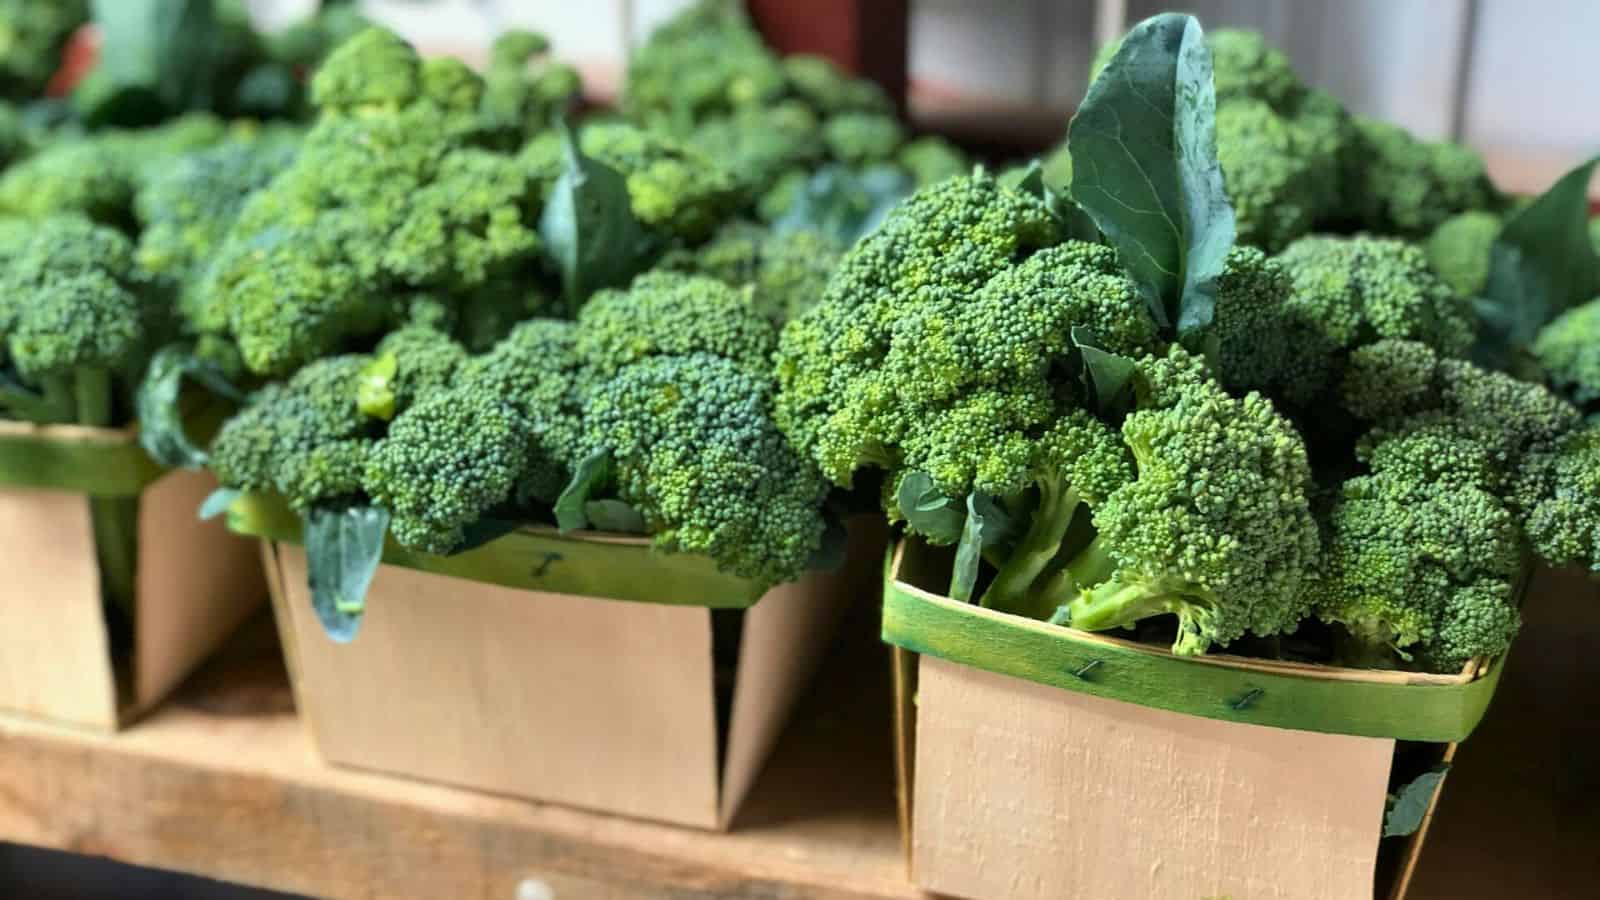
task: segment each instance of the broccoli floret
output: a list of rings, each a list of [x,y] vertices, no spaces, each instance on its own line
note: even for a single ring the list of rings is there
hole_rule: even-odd
[[[321,4],[314,15],[298,21],[281,30],[263,35],[268,56],[278,62],[296,69],[309,69],[314,67],[333,49],[370,27],[371,23],[359,11],[356,4],[346,3]]]
[[[786,74],[778,59],[766,48],[737,0],[700,0],[654,30],[646,42],[630,55],[622,91],[622,110],[631,118],[653,126],[663,126],[683,132],[703,117],[731,112],[741,107],[765,105],[781,96],[786,88]]]
[[[581,80],[575,68],[546,59],[551,44],[544,35],[519,29],[512,29],[501,34],[492,45],[489,63],[485,72],[480,112],[485,126],[491,132],[518,144],[523,137],[543,130],[553,118],[568,107],[581,91]],[[537,68],[530,78],[530,66]]]
[[[196,114],[178,119],[160,127],[136,131],[114,130],[57,141],[0,174],[0,213],[27,218],[38,218],[65,213],[79,213],[101,223],[134,232],[133,203],[138,190],[150,173],[163,171],[177,154],[215,144],[226,134],[223,124],[213,116]]]
[[[822,137],[833,159],[851,165],[861,165],[892,160],[906,140],[904,129],[892,115],[877,113],[859,113],[852,112],[833,115],[823,124]]]
[[[1399,126],[1357,116],[1355,121],[1360,149],[1350,156],[1356,162],[1348,174],[1345,188],[1354,219],[1363,226],[1380,232],[1423,238],[1453,215],[1470,210],[1493,209],[1501,200],[1489,180],[1482,159],[1468,148],[1449,142],[1432,143],[1420,140]]]
[[[715,354],[751,372],[765,373],[776,343],[776,330],[753,309],[747,290],[736,289],[714,279],[668,272],[651,271],[638,276],[626,290],[606,290],[595,295],[580,312],[576,351],[582,363],[603,377],[651,356],[682,356],[698,352]]]
[[[620,369],[614,377],[596,383],[583,410],[586,442],[591,449],[609,449],[616,495],[639,511],[658,546],[666,551],[707,554],[723,569],[767,585],[799,578],[820,546],[825,526],[820,507],[829,487],[812,466],[792,449],[771,421],[771,380],[719,355],[696,353],[680,356],[651,356]]]
[[[367,454],[361,484],[374,501],[391,513],[391,531],[401,545],[437,555],[453,551],[463,541],[465,528],[480,519],[485,511],[507,500],[525,465],[529,423],[501,398],[478,390],[441,391],[425,397],[393,421],[388,432]]]
[[[1539,445],[1524,456],[1518,490],[1528,507],[1525,527],[1530,544],[1551,565],[1582,565],[1600,573],[1600,419],[1592,422],[1554,441]]]
[[[816,304],[843,249],[832,238],[818,231],[804,228],[780,234],[765,226],[738,220],[724,226],[709,242],[693,250],[669,255],[662,263],[664,267],[709,276],[736,287],[750,286],[752,308],[777,327]]]
[[[99,426],[121,424],[131,411],[130,385],[137,378],[155,345],[166,337],[168,297],[164,287],[134,265],[132,244],[118,232],[76,216],[57,216],[0,230],[0,344],[5,345],[0,360],[8,361],[25,387],[39,391],[41,404],[14,413],[21,418]]]
[[[503,398],[527,423],[526,462],[513,492],[519,503],[553,504],[569,482],[574,465],[582,458],[580,403],[586,376],[574,351],[577,329],[574,322],[554,319],[532,319],[521,324],[489,352],[464,362],[456,379],[457,389]]]
[[[1218,105],[1216,116],[1218,157],[1224,173],[1227,190],[1234,207],[1239,241],[1274,252],[1307,232],[1339,201],[1339,153],[1344,143],[1342,117],[1317,115],[1298,117],[1281,115],[1261,100],[1241,99]]]
[[[410,325],[389,333],[378,343],[372,362],[364,369],[357,395],[358,408],[366,415],[388,421],[408,408],[420,397],[447,386],[457,370],[467,359],[466,349],[441,331],[422,325]]]
[[[910,174],[918,187],[929,185],[953,177],[965,174],[971,170],[972,163],[965,153],[945,139],[935,136],[925,136],[909,141],[900,148],[896,159],[900,167]]]
[[[534,219],[539,186],[515,157],[479,148],[481,80],[456,60],[420,60],[411,48],[388,32],[370,28],[335,50],[313,79],[312,95],[321,112],[292,164],[246,200],[201,289],[226,317],[251,372],[278,375],[402,319],[418,292],[434,293],[447,305],[482,291],[488,283],[521,273],[537,262],[539,245]]]
[[[31,100],[41,95],[48,82],[61,66],[62,52],[73,32],[89,20],[89,3],[85,0],[3,0],[0,4],[0,96],[17,100]]]
[[[140,265],[151,272],[171,277],[180,285],[179,303],[186,320],[196,332],[219,332],[227,329],[226,311],[217,308],[199,288],[204,265],[209,264],[250,193],[263,186],[294,160],[300,133],[287,128],[274,128],[242,133],[219,144],[181,155],[150,177],[135,196],[134,209],[141,227],[136,257]]]
[[[808,54],[796,54],[783,58],[782,64],[789,88],[793,93],[819,111],[829,115],[848,112],[889,113],[892,107],[887,97],[875,83],[850,76],[827,58]]]
[[[1500,234],[1503,223],[1499,216],[1488,211],[1476,210],[1458,214],[1442,222],[1429,236],[1423,245],[1430,266],[1459,296],[1472,297],[1480,295],[1488,279],[1491,247]]]
[[[1325,567],[1316,588],[1318,617],[1344,625],[1356,640],[1355,662],[1387,662],[1391,651],[1422,652],[1429,666],[1446,671],[1458,670],[1468,658],[1498,656],[1508,647],[1518,625],[1511,602],[1512,586],[1520,565],[1518,529],[1513,515],[1501,499],[1477,481],[1486,466],[1483,448],[1443,427],[1437,432],[1413,432],[1380,441],[1366,453],[1373,472],[1345,481],[1340,499],[1329,515]]]
[[[1600,297],[1567,311],[1540,330],[1532,347],[1532,352],[1553,386],[1581,408],[1591,411],[1600,411]]]
[[[1268,44],[1260,33],[1248,30],[1221,28],[1206,32],[1205,42],[1211,53],[1216,95],[1219,106],[1239,99],[1262,101],[1275,111],[1290,112],[1301,102],[1306,88],[1286,55]]]
[[[584,129],[579,137],[583,152],[625,175],[632,211],[643,224],[688,241],[703,240],[730,214],[747,200],[735,175],[719,167],[699,153],[665,135],[621,123],[595,123]]]
[[[211,444],[209,464],[223,486],[248,491],[272,491],[282,495],[295,510],[303,512],[316,505],[351,499],[361,492],[361,475],[375,434],[374,421],[358,410],[357,397],[362,371],[371,358],[361,355],[344,355],[322,358],[304,367],[287,381],[269,384],[255,393],[245,408],[226,421]]]
[[[706,119],[685,137],[689,146],[732,174],[748,197],[767,191],[787,172],[798,167],[810,167],[823,159],[826,153],[816,115],[804,104],[790,100],[767,106],[742,108],[732,113]]]

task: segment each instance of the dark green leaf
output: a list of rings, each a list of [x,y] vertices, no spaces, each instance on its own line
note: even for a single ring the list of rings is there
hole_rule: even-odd
[[[1093,220],[1064,193],[1050,186],[1046,178],[1043,163],[1033,159],[1016,183],[1015,189],[1039,198],[1062,224],[1068,238],[1090,242],[1100,242],[1101,235]]]
[[[100,47],[95,68],[74,93],[74,103],[87,121],[95,125],[113,124],[126,125],[151,124],[170,113],[187,108],[209,108],[222,41],[214,0],[93,0],[93,18],[100,35]]]
[[[38,424],[52,424],[71,421],[72,414],[42,394],[23,385],[4,372],[0,370],[0,412],[6,413],[6,417]]]
[[[589,527],[587,505],[591,496],[604,486],[609,479],[610,453],[608,449],[601,449],[591,453],[578,463],[569,483],[559,496],[553,508],[558,527],[564,533]]]
[[[599,499],[586,502],[583,510],[591,528],[600,531],[627,534],[648,534],[644,517],[632,506],[622,501],[614,499]]]
[[[168,468],[199,468],[208,462],[208,454],[191,440],[185,428],[185,414],[181,398],[185,377],[217,396],[237,402],[243,402],[243,394],[233,386],[215,363],[195,356],[191,348],[181,345],[167,345],[154,355],[137,389],[135,401],[140,443],[155,461]]]
[[[1490,251],[1490,267],[1483,297],[1476,301],[1482,327],[1475,355],[1484,363],[1499,369],[1508,365],[1517,352],[1528,347],[1542,327],[1567,310],[1600,294],[1600,258],[1588,233],[1588,188],[1600,156],[1568,172],[1540,197],[1508,219]]]
[[[992,495],[980,492],[975,492],[967,497],[967,514],[955,558],[949,595],[953,600],[971,603],[984,552],[987,548],[1005,543],[1013,537],[1016,527],[1015,521]]]
[[[475,549],[513,532],[520,528],[522,523],[517,520],[491,517],[482,517],[465,527],[463,541],[447,555],[455,555]]]
[[[812,230],[827,234],[847,246],[874,230],[893,207],[914,189],[914,183],[908,175],[895,167],[879,166],[858,170],[841,165],[828,165],[812,174],[801,188],[790,207],[773,224],[774,231],[781,234],[801,230]]]
[[[924,472],[912,472],[903,477],[897,490],[897,503],[910,528],[938,544],[954,544],[962,537],[966,514],[960,502],[944,494],[935,484],[931,476]]]
[[[1167,13],[1143,21],[1130,32],[1093,84],[1070,125],[1068,147],[1072,170],[1071,194],[1111,243],[1144,295],[1159,323],[1184,335],[1211,322],[1218,276],[1235,236],[1234,216],[1225,191],[1215,143],[1215,99],[1211,60],[1198,22],[1191,16]]]
[[[314,509],[304,518],[304,537],[313,607],[326,633],[336,642],[347,643],[356,636],[365,607],[366,595],[381,561],[390,515],[385,509],[369,506],[357,506],[343,509]]]
[[[1083,369],[1081,375],[1092,411],[1108,419],[1117,419],[1131,409],[1134,397],[1133,380],[1138,366],[1133,359],[1101,349],[1099,340],[1089,328],[1075,326],[1070,333],[1070,339],[1080,355]]]
[[[538,226],[546,249],[560,277],[567,302],[575,308],[595,290],[626,283],[649,262],[651,240],[634,215],[624,176],[604,164],[583,155],[566,124],[559,124],[564,156],[563,169],[552,188]]]
[[[244,493],[238,489],[221,487],[209,494],[202,503],[198,510],[198,518],[203,521],[211,520],[227,512],[229,507]]]
[[[1389,796],[1385,813],[1382,837],[1407,836],[1415,833],[1421,826],[1428,808],[1442,781],[1448,773],[1449,764],[1442,763],[1402,786],[1395,794]]]

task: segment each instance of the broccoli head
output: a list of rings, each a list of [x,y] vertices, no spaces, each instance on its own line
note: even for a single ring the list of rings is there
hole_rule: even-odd
[[[1491,249],[1501,230],[1503,223],[1499,216],[1489,211],[1475,210],[1455,215],[1439,224],[1428,237],[1423,245],[1429,264],[1457,295],[1465,297],[1479,296],[1488,280]]]
[[[272,491],[282,495],[295,510],[303,512],[317,505],[354,499],[361,494],[363,469],[377,431],[374,421],[361,413],[356,402],[363,370],[371,359],[362,355],[339,355],[316,360],[284,382],[271,383],[256,392],[245,407],[224,423],[211,444],[209,464],[223,486],[248,491]]]
[[[735,287],[751,287],[750,300],[756,312],[778,327],[817,303],[842,250],[832,238],[816,230],[802,229],[780,233],[766,226],[744,221],[733,221],[724,226],[707,243],[690,251],[675,252],[662,261],[665,267],[712,277]]]
[[[1482,159],[1468,148],[1449,142],[1432,143],[1420,140],[1399,126],[1357,116],[1355,122],[1359,151],[1352,153],[1345,189],[1355,222],[1378,232],[1423,238],[1452,216],[1468,210],[1495,209],[1501,200],[1488,178]]]
[[[583,412],[586,447],[609,451],[616,496],[639,511],[658,546],[667,551],[706,554],[723,569],[768,585],[800,578],[821,545],[826,523],[820,511],[829,486],[812,465],[793,450],[771,420],[771,380],[726,358],[708,353],[645,357],[592,386]]]
[[[769,106],[743,107],[731,113],[708,118],[697,125],[684,139],[689,146],[732,175],[748,197],[768,191],[787,172],[812,166],[824,158],[827,152],[815,113],[803,103],[787,99]]]
[[[551,43],[543,34],[512,28],[498,36],[491,47],[489,63],[485,71],[480,113],[486,129],[510,143],[520,144],[522,138],[543,130],[553,118],[565,110],[581,92],[581,78],[571,66],[554,62],[546,58]],[[530,78],[530,66],[536,67]]]
[[[378,343],[371,362],[363,371],[357,394],[358,407],[363,414],[389,421],[407,409],[422,396],[448,386],[456,372],[468,358],[466,350],[447,334],[425,325],[408,325],[388,334]]]
[[[700,0],[654,30],[648,39],[629,56],[620,105],[630,119],[683,132],[706,116],[728,113],[741,107],[766,105],[786,92],[786,74],[778,58],[767,49],[748,19],[739,0]]]
[[[1553,441],[1538,445],[1525,455],[1519,477],[1519,493],[1528,505],[1525,528],[1530,544],[1551,565],[1581,565],[1600,573],[1600,420],[1588,424]]]
[[[1281,114],[1262,100],[1243,98],[1218,104],[1216,118],[1218,156],[1235,213],[1239,242],[1275,251],[1308,232],[1340,202],[1339,179],[1340,155],[1347,140],[1346,119],[1338,109],[1295,116]]]
[[[1532,348],[1532,352],[1553,386],[1581,408],[1591,411],[1600,411],[1600,297],[1561,314],[1539,331]]]
[[[849,165],[861,165],[892,160],[905,142],[906,136],[903,128],[894,116],[888,114],[850,112],[833,115],[823,124],[822,137],[832,158]]]
[[[666,135],[621,123],[595,123],[584,129],[579,137],[583,153],[617,170],[625,176],[632,210],[641,223],[675,237],[690,241],[702,240],[747,199],[734,175],[716,165],[696,151]]]
[[[893,108],[884,92],[873,82],[851,76],[827,58],[808,54],[792,54],[781,61],[790,91],[819,112],[828,115],[851,112],[888,113]]]
[[[604,378],[627,366],[653,356],[683,356],[698,352],[711,353],[753,373],[766,373],[776,341],[776,329],[753,309],[747,292],[711,278],[669,272],[651,271],[638,276],[626,290],[609,290],[598,293],[580,310],[575,350],[583,364]]]
[[[910,173],[917,186],[924,186],[968,173],[971,169],[972,163],[965,153],[945,139],[935,136],[924,136],[909,141],[900,148],[896,160],[901,168]]]

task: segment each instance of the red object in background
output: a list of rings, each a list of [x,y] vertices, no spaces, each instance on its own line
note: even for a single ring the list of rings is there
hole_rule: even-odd
[[[902,112],[905,108],[908,73],[909,0],[814,0],[801,4],[790,0],[746,0],[751,19],[771,47],[781,53],[809,53],[827,57],[850,72],[877,82]]]
[[[47,84],[44,95],[51,98],[66,97],[96,64],[99,50],[99,31],[93,24],[85,24],[75,31],[63,49],[60,67]]]

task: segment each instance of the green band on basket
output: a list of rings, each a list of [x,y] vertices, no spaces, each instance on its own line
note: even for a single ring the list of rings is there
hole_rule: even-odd
[[[1396,673],[1326,668],[1320,675],[1314,667],[1221,657],[1176,657],[1165,650],[1089,634],[938,597],[898,580],[892,554],[886,566],[882,640],[907,650],[988,671],[1095,696],[1219,720],[1328,733],[1444,743],[1463,741],[1482,718],[1498,683],[1504,660],[1497,661],[1477,679],[1419,675],[1408,684]]]
[[[135,431],[72,427],[36,427],[5,423],[6,427],[0,431],[0,487],[13,487],[58,490],[108,498],[136,496],[165,472],[139,445]]]
[[[710,557],[654,551],[647,539],[593,534],[562,535],[552,528],[529,526],[454,556],[438,556],[410,551],[389,540],[383,556],[386,564],[513,588],[625,601],[713,608],[749,608],[765,593],[753,582],[719,571]],[[228,527],[236,533],[290,543],[301,543],[301,520],[280,497],[263,494],[245,494],[228,507]]]

